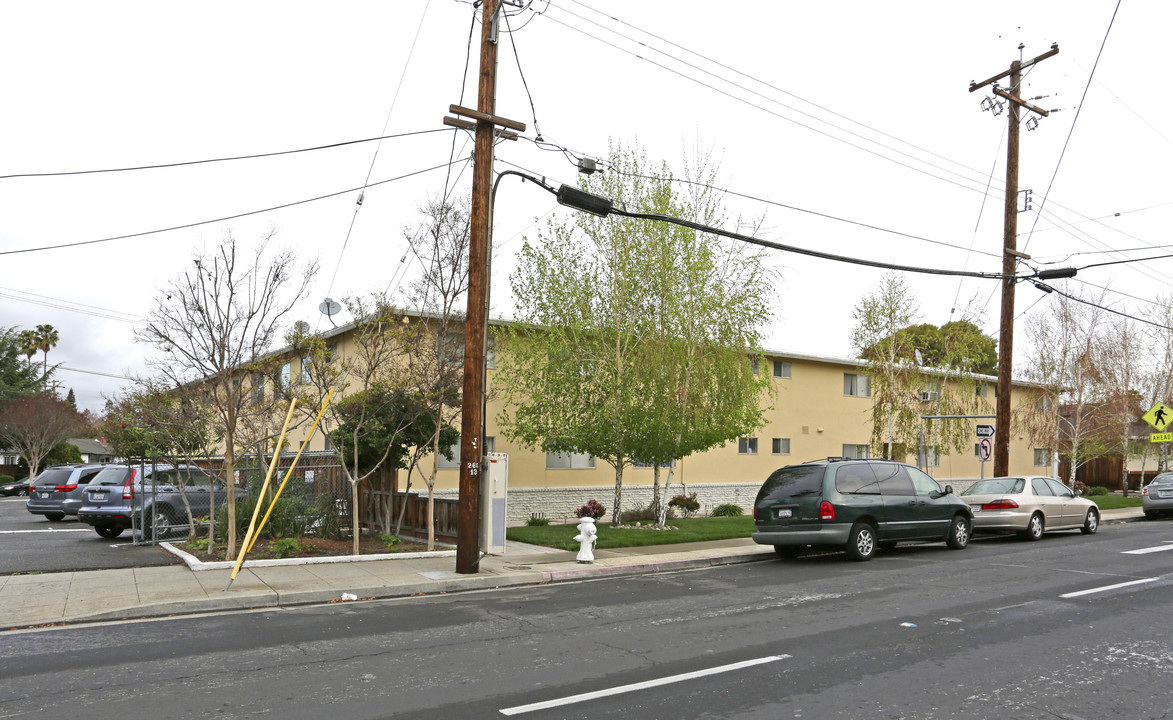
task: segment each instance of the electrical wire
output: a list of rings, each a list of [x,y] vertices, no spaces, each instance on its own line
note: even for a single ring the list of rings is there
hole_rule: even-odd
[[[0,288],[0,297],[8,299],[81,314],[133,324],[144,323],[148,318],[119,311],[100,307],[8,288]]]
[[[1059,289],[1036,281],[1032,281],[1037,286],[1041,286],[1040,289],[1045,288],[1059,295],[1075,302],[1097,308],[1116,315],[1138,322],[1166,330],[1173,330],[1173,327],[1168,326],[1142,318],[1102,305],[1066,293]]]
[[[325,296],[329,297],[338,273],[350,239],[359,211],[363,204],[365,192],[377,160],[378,153],[381,146],[381,142],[376,145],[362,189],[359,193],[345,237]],[[427,1],[423,10],[410,48],[388,111],[381,134],[385,134],[393,112],[416,46],[431,0]]]
[[[851,225],[954,249],[988,256],[994,258],[1001,258],[999,254],[973,250],[972,245],[968,248],[963,246],[932,239],[882,227],[821,212],[766,199],[737,191],[717,187],[710,184],[692,180],[633,173],[629,173],[610,165],[604,161],[600,161],[601,165],[608,168],[613,172],[630,177],[672,182],[696,186],[749,200]]]
[[[515,41],[513,36],[513,32],[510,29],[508,33],[521,80],[531,107],[531,112],[533,120],[536,138],[541,139],[542,135],[538,123],[533,97],[528,86],[521,64]],[[509,29],[509,14],[505,13],[505,20],[506,28]]]
[[[449,127],[427,130],[393,134],[297,149],[244,155],[167,163],[113,168],[55,172],[27,173],[0,175],[0,179],[74,176],[171,168],[214,163],[264,158],[311,152],[391,139],[395,139],[448,131]]]
[[[1091,71],[1088,82],[1085,86],[1072,123],[1062,148],[1050,181],[1040,203],[1040,209],[1035,218],[1036,225],[1049,196],[1058,172],[1077,123],[1093,79],[1122,0],[1117,0],[1117,2]],[[1034,230],[1034,225],[1023,244],[1023,252],[1028,247]]]
[[[713,227],[692,221],[658,213],[643,213],[629,211],[618,205],[611,205],[609,213],[625,217],[666,222],[702,232],[721,236],[771,249],[834,261],[884,269],[923,274],[970,277],[985,279],[1002,280],[1008,278],[1004,274],[934,268],[928,268],[881,262],[817,251],[765,240],[744,234]],[[551,186],[543,179],[515,171],[505,171],[499,175],[517,174],[533,182],[549,192],[557,196],[559,191]]]
[[[0,251],[0,256],[11,255],[98,244],[184,229],[252,216],[297,206],[352,193],[363,188],[351,188],[328,194],[260,209],[212,219],[198,221],[169,227],[92,240],[12,250]],[[447,167],[452,163],[443,163],[438,165],[384,180],[365,184],[366,189],[406,179]]]
[[[73,372],[113,378],[134,381],[138,379],[133,377],[122,375],[82,369],[69,367],[64,365],[56,365],[57,369]]]

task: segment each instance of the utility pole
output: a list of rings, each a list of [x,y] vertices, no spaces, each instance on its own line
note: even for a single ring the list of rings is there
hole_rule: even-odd
[[[494,116],[500,0],[484,0],[478,98],[478,107],[476,111],[452,105],[449,112],[475,120],[475,149],[470,226],[468,294],[465,331],[462,401],[456,573],[473,574],[479,572],[480,500],[483,468],[484,442],[485,359],[489,286],[488,264],[492,216],[491,201],[494,139],[499,125],[523,132],[526,125]],[[445,117],[444,124],[472,130],[472,123]]]
[[[1049,51],[1025,63],[1020,60],[1013,61],[1009,70],[979,83],[971,82],[970,93],[991,83],[995,94],[1009,101],[1007,166],[1006,173],[1003,270],[1000,322],[993,477],[1006,477],[1009,473],[1009,455],[1014,305],[1017,261],[1025,256],[1016,250],[1020,116],[1020,107],[1025,107],[1046,117],[1049,113],[1027,103],[1019,97],[1022,70],[1058,53],[1059,49],[1056,42]],[[997,88],[997,80],[1010,76],[1009,92]]]

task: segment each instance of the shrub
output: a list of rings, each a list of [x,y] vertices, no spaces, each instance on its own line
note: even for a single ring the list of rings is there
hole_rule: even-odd
[[[6,484],[11,482],[15,479],[9,475],[0,475],[0,484]]]
[[[302,543],[296,538],[283,538],[273,541],[270,545],[270,551],[278,558],[287,558],[292,554],[302,549]]]
[[[544,526],[548,526],[550,522],[549,518],[541,517],[536,514],[532,514],[526,521],[526,525],[531,527]]]
[[[594,499],[589,499],[585,504],[575,511],[575,515],[580,518],[586,517],[590,517],[597,520],[606,514],[606,508]]]
[[[626,524],[648,521],[653,522],[657,521],[658,519],[653,508],[644,506],[637,503],[634,507],[621,513],[621,523]]]
[[[1108,488],[1100,486],[1090,486],[1085,490],[1084,495],[1089,497],[1096,496],[1101,496],[1110,494]]]
[[[679,509],[683,516],[687,518],[700,509],[700,504],[697,498],[697,493],[694,492],[687,496],[681,494],[673,497],[669,503],[669,506]]]
[[[384,533],[379,537],[388,550],[395,551],[400,542],[400,539],[398,535]]]
[[[712,511],[710,516],[714,517],[741,517],[744,513],[743,509],[738,505],[730,503],[727,503],[716,506]]]

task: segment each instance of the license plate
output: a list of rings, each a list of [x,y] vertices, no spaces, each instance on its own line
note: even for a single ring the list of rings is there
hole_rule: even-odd
[[[977,513],[982,511],[982,507],[980,506],[971,506],[971,510],[975,513]]]
[[[1158,491],[1158,496],[1161,498],[1166,498],[1173,497],[1173,490],[1166,490],[1162,489]]]
[[[104,502],[107,498],[107,494],[103,492],[104,493],[94,493],[90,496],[93,501],[98,502]]]
[[[51,493],[44,492],[40,492],[41,493],[38,493],[39,497],[44,498],[49,498]]]
[[[776,518],[780,519],[792,517],[792,509],[778,509],[776,512]]]

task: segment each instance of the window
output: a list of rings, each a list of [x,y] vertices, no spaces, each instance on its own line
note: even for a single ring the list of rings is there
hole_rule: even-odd
[[[773,377],[778,378],[792,378],[792,367],[791,362],[775,360],[773,363]]]
[[[772,454],[779,455],[786,455],[790,454],[790,438],[772,438]]]
[[[940,495],[944,491],[941,487],[933,478],[919,470],[913,469],[906,470],[911,478],[918,495]]]
[[[1050,467],[1051,463],[1051,453],[1050,449],[1042,448],[1034,448],[1034,466]]]
[[[547,469],[594,469],[596,466],[596,459],[591,455],[587,453],[554,453],[548,452],[547,455],[546,465]]]
[[[882,494],[886,496],[915,496],[916,490],[908,471],[905,466],[892,464],[881,466],[876,468],[877,475],[880,479],[880,489]]]
[[[978,383],[975,387],[975,396],[980,397],[987,397],[988,393],[988,388],[987,384],[983,383]]]
[[[1067,498],[1075,497],[1070,489],[1060,482],[1049,478],[1045,479],[1045,481],[1050,487],[1054,495],[1058,497]]]
[[[930,446],[918,451],[917,466],[928,467],[938,467],[940,463],[939,452],[935,446]]]
[[[869,458],[870,445],[865,444],[844,444],[842,447],[842,456],[849,459],[865,459]]]
[[[458,366],[463,366],[464,360],[464,342],[465,338],[463,332],[458,332],[450,331],[440,338],[440,352],[445,366],[451,367]]]
[[[756,455],[758,452],[758,439],[755,437],[743,437],[738,439],[738,453],[744,455]]]
[[[1032,478],[1032,488],[1035,496],[1048,497],[1054,496],[1051,489],[1044,478]]]
[[[880,494],[878,480],[871,466],[867,464],[845,464],[837,467],[836,472],[836,488],[838,492],[846,494],[872,494],[876,495]]]
[[[760,357],[753,357],[751,360],[752,373],[756,376],[759,374],[760,366]]]
[[[446,458],[442,451],[437,458],[437,469],[458,469],[460,466],[460,458],[461,442],[459,436],[454,443],[449,449],[452,455],[452,460]]]
[[[265,395],[265,378],[263,373],[252,373],[250,377],[250,383],[253,400],[257,402],[263,402]]]
[[[651,468],[652,464],[648,462],[636,460],[632,460],[632,468]],[[670,467],[670,463],[665,463],[660,465],[660,469],[667,469]]]
[[[323,439],[324,439],[323,448],[324,452],[335,452],[336,450],[335,446],[331,438],[328,434],[324,434]]]
[[[300,361],[300,382],[307,383],[311,381],[311,361],[309,356],[303,356]]]
[[[858,397],[870,397],[870,389],[869,378],[864,374],[844,373],[844,395]]]

